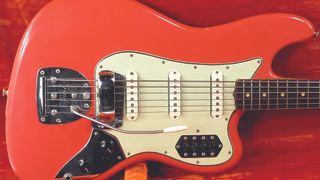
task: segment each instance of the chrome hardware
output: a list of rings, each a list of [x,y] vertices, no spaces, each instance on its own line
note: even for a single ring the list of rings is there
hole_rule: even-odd
[[[77,97],[77,93],[72,93],[71,96],[72,99],[76,99]]]
[[[57,118],[56,121],[57,123],[61,123],[61,119],[59,118]]]
[[[37,81],[37,87],[36,91],[37,99],[37,107],[39,122],[46,124],[61,124],[71,122],[80,118],[80,117],[70,113],[69,105],[77,105],[82,107],[86,104],[90,105],[90,98],[85,100],[79,99],[83,97],[79,94],[85,92],[91,94],[90,87],[83,87],[84,84],[89,84],[85,77],[78,72],[65,68],[49,67],[40,69],[38,74]],[[88,109],[89,107],[85,108]]]
[[[51,83],[55,83],[57,79],[57,78],[53,76],[53,77],[50,78]]]
[[[86,110],[82,109],[79,106],[73,105],[71,106],[70,107],[70,111],[75,114],[93,122],[105,127],[111,129],[120,133],[129,134],[154,134],[167,133],[171,133],[176,132],[183,131],[187,129],[187,126],[183,125],[170,127],[159,130],[143,131],[139,131],[125,130],[117,128],[114,127],[106,123],[100,121],[96,119],[84,115],[85,112],[86,114]]]
[[[88,92],[84,92],[82,95],[84,100],[86,100],[90,99],[90,93]]]
[[[127,118],[130,120],[136,120],[138,117],[138,108],[139,104],[138,99],[138,74],[134,71],[129,71],[126,75],[126,92],[127,90],[126,97],[127,100],[126,107],[127,105],[126,110]]]
[[[211,73],[211,116],[215,119],[219,119],[223,114],[223,75],[221,71],[219,70],[217,70]]]
[[[52,108],[51,113],[52,116],[56,116],[58,113],[59,112],[55,109],[53,109]]]
[[[9,89],[3,88],[2,92],[2,96],[7,96],[9,91],[7,90]]]
[[[168,76],[169,83],[169,87],[168,91],[169,95],[169,117],[174,120],[179,119],[181,115],[181,75],[177,70],[173,70],[175,71],[171,71]]]
[[[53,99],[56,99],[57,97],[57,93],[51,93],[50,97]]]
[[[72,180],[72,176],[74,176],[70,173],[67,173],[63,175],[63,178],[66,180]]]

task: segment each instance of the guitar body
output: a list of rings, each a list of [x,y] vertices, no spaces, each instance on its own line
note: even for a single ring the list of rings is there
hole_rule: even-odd
[[[139,79],[168,79],[168,73],[174,70],[179,71],[182,79],[198,79],[205,78],[210,79],[210,73],[217,69],[221,70],[225,79],[234,81],[239,78],[256,79],[271,79],[280,78],[272,71],[271,64],[275,54],[282,48],[290,44],[311,38],[314,34],[314,29],[310,22],[301,17],[288,14],[269,14],[252,17],[216,27],[202,28],[191,27],[174,21],[137,2],[120,0],[98,0],[93,3],[85,0],[75,1],[67,1],[57,0],[50,3],[40,11],[27,30],[20,45],[14,64],[9,90],[6,113],[6,136],[10,161],[14,171],[21,179],[52,179],[59,176],[62,168],[86,146],[94,131],[91,122],[82,118],[69,123],[57,124],[44,124],[39,121],[37,106],[37,78],[41,69],[51,67],[61,67],[71,69],[81,73],[87,80],[96,80],[99,76],[98,72],[100,67],[125,75],[133,68],[139,75]],[[179,119],[171,120],[167,114],[140,115],[136,122],[125,119],[121,128],[129,130],[146,130],[164,128],[173,125],[187,125],[189,129],[180,132],[154,135],[132,134],[123,134],[110,130],[104,131],[117,142],[122,152],[120,161],[107,168],[99,177],[104,178],[109,177],[124,168],[137,162],[150,160],[164,163],[197,173],[215,173],[224,171],[232,167],[240,160],[242,152],[242,146],[237,130],[238,121],[243,112],[234,109],[224,115],[223,119],[214,119],[207,113],[183,113]],[[213,158],[184,158],[178,155],[175,146],[181,136],[187,135],[200,137],[204,135],[218,135],[223,147],[217,156]],[[95,113],[95,108],[88,110],[91,115]],[[98,92],[96,88],[91,88],[91,92]],[[89,106],[99,105],[92,102]]]

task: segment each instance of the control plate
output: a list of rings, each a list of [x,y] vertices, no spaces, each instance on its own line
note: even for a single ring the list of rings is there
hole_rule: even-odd
[[[184,135],[179,138],[179,139],[176,145],[176,149],[180,156],[180,157],[185,158],[193,158],[210,157],[214,157],[218,156],[223,146],[218,136],[216,135]]]

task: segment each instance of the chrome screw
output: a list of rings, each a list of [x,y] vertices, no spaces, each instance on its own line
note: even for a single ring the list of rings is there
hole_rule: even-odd
[[[60,69],[56,69],[55,71],[57,74],[61,73],[61,70]]]
[[[44,75],[45,73],[42,69],[40,72],[41,75]]]
[[[57,118],[56,121],[57,123],[61,123],[61,119],[59,118]]]

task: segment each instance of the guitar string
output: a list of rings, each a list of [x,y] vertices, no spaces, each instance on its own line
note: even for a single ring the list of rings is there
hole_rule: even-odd
[[[116,106],[115,107],[109,106],[102,106],[100,107],[107,108],[125,109],[128,108],[164,108],[162,107],[166,108],[170,107],[175,108],[179,107],[182,108],[201,107],[236,107],[236,105],[234,104],[229,104],[215,105],[211,105],[207,104],[205,105],[188,105],[172,106],[174,105],[168,106],[126,106],[122,107]],[[300,106],[306,105],[310,106],[311,105],[318,105],[319,107],[319,103],[301,103],[297,104],[293,103],[274,103],[269,105],[273,106],[277,105],[281,106],[285,105],[292,106],[302,105]],[[47,105],[47,107],[57,107],[66,108],[70,108],[70,106],[52,105]],[[268,104],[248,104],[244,106],[264,106]],[[99,107],[89,107],[84,109],[95,108],[101,108]],[[225,109],[221,109],[222,112]]]
[[[247,83],[251,83],[251,81],[254,83],[260,83],[258,82],[267,83],[273,83],[280,82],[287,83],[285,82],[294,83],[320,83],[320,80],[298,80],[287,79],[289,80],[283,79],[285,80],[275,79],[239,79],[235,81],[224,81],[226,80],[221,81],[203,80],[160,80],[117,80],[114,82],[166,82],[164,83],[173,82],[192,82],[196,83],[213,82],[232,82]],[[87,82],[85,81],[91,82],[98,81],[100,80],[94,80],[76,79],[60,79],[58,78],[53,80],[49,79],[46,79],[46,81],[55,81],[68,82],[66,81],[73,82],[77,81],[82,82]]]
[[[281,99],[274,97],[273,98],[269,98],[269,100],[278,100],[276,99],[283,100],[308,100],[306,99],[313,100],[320,100],[319,97],[313,97],[309,98],[305,97],[295,98],[291,98],[281,97]],[[211,100],[234,100],[238,101],[243,100],[257,100],[266,101],[268,100],[267,97],[257,98],[249,98],[251,97],[243,99],[244,98],[235,98],[227,99],[229,98],[219,99],[213,99]],[[55,99],[49,98],[48,101],[62,101],[79,102],[93,102],[97,100],[84,100],[66,99]],[[167,102],[170,100],[166,99],[143,99],[139,100],[128,100],[129,102],[135,101],[139,102],[140,101],[163,101]],[[173,101],[210,101],[211,99],[196,99],[196,98],[194,99],[178,99]],[[114,101],[117,102],[127,102],[127,100],[119,100]]]
[[[281,96],[281,93],[290,94],[298,94],[305,93],[305,96],[307,96],[307,94],[319,94],[320,92],[261,92],[263,93],[259,92],[181,92],[176,94],[187,94],[200,94],[204,95],[209,94],[215,95],[228,94],[264,94],[262,93],[271,94],[280,94]],[[145,94],[170,94],[167,92],[135,92],[131,93],[131,92],[129,93],[114,93],[114,95],[124,95]],[[75,92],[77,91],[72,92],[68,91],[69,92],[58,92],[52,91],[54,92],[46,92],[46,94],[66,94],[64,95],[71,94],[78,94],[89,93],[87,92]],[[88,94],[96,94],[95,92],[91,92]],[[173,95],[175,93],[169,93]]]
[[[182,88],[186,89],[187,88],[229,88],[233,89],[238,88],[275,88],[290,88],[294,89],[299,88],[304,88],[309,89],[307,88],[314,89],[319,89],[320,87],[316,87],[312,86],[308,87],[309,86],[299,86],[294,87],[290,86],[276,86],[272,87],[268,86],[226,86],[222,85],[216,86],[140,86],[142,85],[136,86],[127,86],[123,85],[125,86],[114,86],[114,88],[145,88]],[[86,88],[84,89],[90,88],[94,88],[96,87],[101,88],[98,86],[47,86],[47,88]]]
[[[275,110],[273,111],[282,110],[319,110],[319,107],[305,107],[293,108],[289,108],[283,107],[285,108],[277,107],[270,107],[272,108],[267,108],[261,109],[263,108],[253,109],[224,109],[223,112],[232,112],[237,110],[244,111],[260,111]],[[140,111],[137,113],[170,113],[167,111]],[[211,110],[209,109],[205,110],[193,110],[185,111],[187,110],[179,111],[180,112],[211,112]],[[69,111],[61,112],[61,111],[56,113],[61,114],[75,114]],[[45,113],[49,114],[52,112],[47,112]]]

